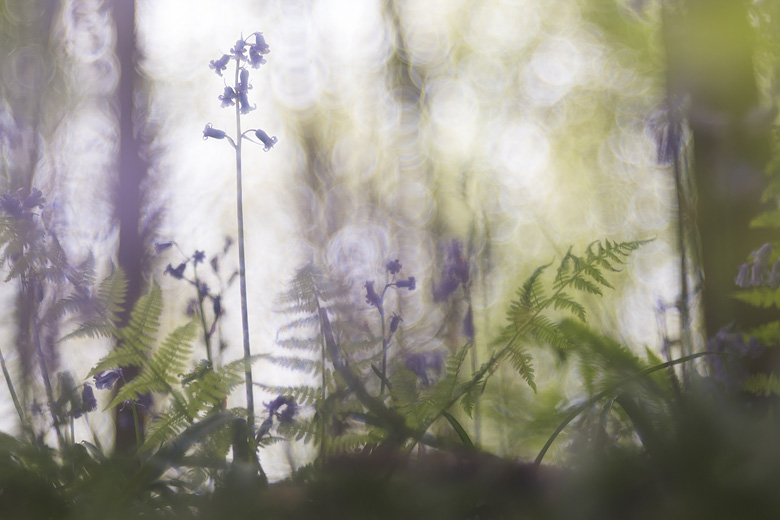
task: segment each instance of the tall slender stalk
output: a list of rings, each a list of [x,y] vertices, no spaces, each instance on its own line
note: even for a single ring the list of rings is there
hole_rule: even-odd
[[[225,86],[223,95],[219,97],[223,107],[235,106],[236,132],[235,141],[223,131],[212,127],[211,123],[207,124],[203,132],[204,139],[227,139],[235,149],[236,165],[236,195],[239,260],[239,278],[241,305],[243,343],[245,366],[245,380],[247,403],[247,423],[250,433],[254,428],[255,416],[249,332],[246,276],[245,247],[243,223],[242,156],[242,144],[245,137],[241,127],[241,115],[256,109],[249,105],[247,92],[251,87],[249,83],[249,72],[245,65],[256,69],[267,61],[262,57],[271,52],[261,32],[257,32],[250,35],[255,37],[255,44],[250,43],[242,37],[231,50],[231,54],[223,54],[221,58],[210,62],[209,66],[221,77],[231,59],[235,61],[234,87]],[[245,131],[253,134],[264,146],[264,151],[269,151],[277,141],[276,136],[270,137],[262,128]]]
[[[239,267],[239,278],[241,305],[243,344],[245,363],[245,378],[247,405],[247,422],[250,432],[254,426],[254,408],[253,379],[250,360],[251,354],[249,335],[248,312],[246,280],[245,248],[243,224],[242,177],[242,159],[241,155],[242,145],[241,116],[240,103],[235,103],[236,121],[236,134],[237,138],[235,143],[236,161],[237,213],[238,239]],[[240,62],[236,59],[235,78],[235,84],[238,88],[239,82]]]

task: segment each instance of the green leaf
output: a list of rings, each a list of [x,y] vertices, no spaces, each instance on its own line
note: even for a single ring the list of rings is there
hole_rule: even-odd
[[[456,418],[446,411],[443,411],[442,414],[452,427],[455,431],[462,443],[467,449],[472,450],[476,449],[474,445],[467,433],[460,423],[456,419]]]

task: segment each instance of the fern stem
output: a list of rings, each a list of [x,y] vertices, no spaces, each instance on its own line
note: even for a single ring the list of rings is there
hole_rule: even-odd
[[[247,422],[250,433],[254,428],[255,419],[252,368],[250,360],[251,354],[249,335],[246,277],[245,250],[243,220],[242,179],[242,162],[241,158],[242,142],[240,103],[235,103],[236,119],[236,170],[237,204],[238,247],[239,257],[239,278],[241,305],[243,344],[245,363],[245,380],[247,407]],[[235,88],[238,92],[239,84],[240,61],[236,59],[235,82]]]
[[[8,389],[20,420],[20,424],[24,430],[27,424],[24,413],[16,392],[2,352],[0,350],[0,364],[6,383]]]

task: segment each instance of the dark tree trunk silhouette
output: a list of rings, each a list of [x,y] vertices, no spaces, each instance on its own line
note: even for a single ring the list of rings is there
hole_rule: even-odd
[[[697,194],[697,223],[701,246],[701,260],[704,273],[703,304],[707,338],[712,337],[723,327],[735,321],[742,330],[768,321],[766,314],[735,300],[732,293],[737,289],[734,282],[740,265],[746,261],[750,252],[759,248],[766,239],[761,230],[750,229],[749,223],[761,210],[760,197],[765,185],[764,169],[769,157],[769,112],[761,113],[754,69],[754,30],[748,19],[749,2],[742,0],[684,0],[684,10],[667,14],[668,26],[667,40],[670,92],[689,94],[689,120],[693,135],[695,181]]]
[[[115,197],[115,209],[119,228],[118,263],[128,278],[128,289],[124,313],[120,317],[120,323],[124,324],[129,320],[130,310],[141,295],[145,285],[142,263],[144,248],[140,234],[141,202],[141,184],[147,174],[147,165],[142,157],[134,123],[134,91],[140,80],[137,68],[137,52],[135,34],[135,0],[114,0],[113,11],[116,27],[116,52],[120,65],[120,79],[117,92],[119,113],[119,151],[117,167],[118,181]],[[131,406],[117,408],[116,417],[115,450],[119,452],[132,449],[136,444],[136,435]],[[128,379],[136,376],[136,369],[125,369],[125,375]]]

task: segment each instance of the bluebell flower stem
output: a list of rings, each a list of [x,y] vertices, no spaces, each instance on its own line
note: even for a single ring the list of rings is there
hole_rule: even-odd
[[[59,414],[55,402],[54,393],[45,359],[41,346],[37,327],[33,325],[32,330],[33,343],[36,347],[39,367],[43,381],[57,439],[59,448],[62,452],[65,446],[65,441],[61,429],[61,424]],[[23,287],[28,286],[23,279]],[[32,323],[35,324],[35,318]]]
[[[194,265],[194,273],[198,300],[198,309],[200,317],[201,325],[203,329],[207,360],[213,365],[211,351],[211,337],[209,329],[207,326],[203,304],[204,297],[201,291],[201,287],[197,272],[197,265]]]
[[[254,430],[255,414],[254,409],[253,380],[251,368],[251,353],[249,336],[248,313],[246,280],[245,251],[243,224],[242,183],[242,164],[241,157],[242,141],[240,104],[236,103],[235,107],[236,117],[236,169],[237,203],[238,246],[239,258],[239,277],[244,355],[245,363],[245,379],[247,406],[247,424],[250,432]],[[239,82],[240,61],[236,59],[235,82],[235,88],[238,88]]]
[[[379,307],[379,311],[382,327],[382,341],[383,347],[382,370],[381,369],[382,376],[380,386],[380,396],[384,395],[386,376],[387,354],[388,346],[388,342],[386,337],[385,322],[385,318],[383,309]]]

